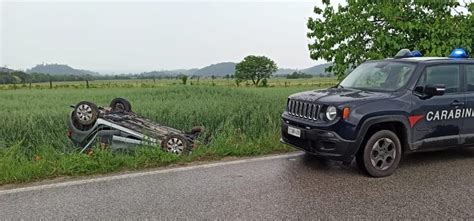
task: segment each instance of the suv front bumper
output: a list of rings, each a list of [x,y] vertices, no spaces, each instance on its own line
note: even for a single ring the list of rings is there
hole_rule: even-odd
[[[310,127],[303,128],[301,124],[292,121],[287,119],[282,119],[281,130],[281,142],[322,158],[340,161],[348,163],[352,162],[353,159],[357,150],[356,143],[355,141],[346,140],[342,138],[334,132]],[[301,130],[300,137],[298,137],[288,134],[288,127],[292,127]]]

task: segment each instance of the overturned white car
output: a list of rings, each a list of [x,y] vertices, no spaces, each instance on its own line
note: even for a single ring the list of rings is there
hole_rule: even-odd
[[[80,102],[76,105],[70,105],[73,109],[70,115],[68,123],[69,128],[68,135],[75,145],[79,146],[82,153],[98,143],[115,149],[127,149],[139,145],[144,145],[155,146],[160,145],[163,150],[171,153],[180,154],[188,152],[192,150],[195,144],[195,140],[203,131],[202,127],[194,127],[190,132],[186,132],[162,125],[145,118],[139,116],[132,111],[131,105],[126,99],[120,98],[114,98],[110,104],[110,107],[99,107],[95,104],[91,102],[85,101]]]

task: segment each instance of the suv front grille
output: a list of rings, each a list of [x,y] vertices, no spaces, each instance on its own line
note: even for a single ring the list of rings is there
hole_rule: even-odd
[[[289,100],[288,103],[287,107],[287,111],[290,115],[301,118],[315,121],[319,119],[319,115],[321,110],[321,105],[309,103],[307,102],[293,100]]]

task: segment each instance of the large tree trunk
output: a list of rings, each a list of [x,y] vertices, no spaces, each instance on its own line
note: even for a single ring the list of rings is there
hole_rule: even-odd
[[[254,83],[257,88],[261,79],[257,79],[255,83],[254,81]]]
[[[252,78],[252,81],[255,86],[257,84],[256,80]]]

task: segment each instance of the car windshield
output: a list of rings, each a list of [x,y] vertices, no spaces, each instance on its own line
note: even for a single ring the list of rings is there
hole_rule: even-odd
[[[348,75],[339,85],[340,86],[346,88],[351,88],[363,90],[386,91],[395,91],[406,85],[411,76],[415,69],[416,65],[408,63],[397,62],[391,61],[381,61],[379,62],[370,62],[364,63],[359,66]]]

